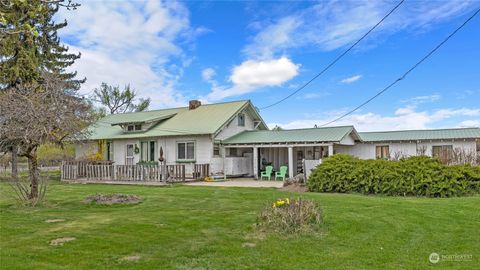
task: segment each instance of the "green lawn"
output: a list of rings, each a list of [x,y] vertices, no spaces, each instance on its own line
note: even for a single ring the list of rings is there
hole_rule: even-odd
[[[10,195],[9,185],[0,182],[0,249],[0,269],[231,269],[478,269],[480,262],[480,197],[441,199],[374,197],[355,195],[331,194],[291,194],[270,189],[195,187],[178,186],[170,187],[155,187],[63,184],[56,181],[50,186],[47,203],[35,208],[16,206]],[[268,201],[287,196],[301,196],[315,200],[322,206],[324,221],[321,234],[297,236],[266,235],[254,232],[253,227],[257,214]],[[145,199],[141,204],[112,206],[88,205],[82,202],[84,198],[97,192],[138,194]],[[433,252],[449,255],[462,254],[472,255],[471,261],[442,261],[432,265],[427,258]],[[77,239],[60,246],[50,246],[48,241],[61,237],[73,237]],[[126,256],[141,256],[137,262],[121,260]],[[66,219],[59,223],[46,223],[45,219]]]

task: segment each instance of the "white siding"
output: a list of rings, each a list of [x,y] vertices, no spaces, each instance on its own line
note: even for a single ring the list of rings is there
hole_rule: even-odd
[[[114,149],[113,160],[116,165],[126,165],[126,144],[133,144],[140,148],[141,147],[140,142],[153,140],[157,142],[155,157],[155,160],[158,160],[159,156],[160,147],[163,147],[164,157],[167,164],[178,164],[177,159],[177,142],[182,142],[191,141],[195,142],[195,163],[200,164],[210,164],[212,173],[213,172],[219,173],[223,171],[223,161],[221,157],[213,158],[213,142],[210,135],[198,135],[194,136],[179,136],[171,137],[149,138],[122,140],[113,140],[113,145]],[[96,142],[90,142],[86,144],[76,144],[76,155],[77,159],[96,153],[97,146]],[[186,172],[190,174],[193,170],[193,163],[181,163],[186,165]],[[134,154],[134,164],[140,161],[141,155],[139,152],[138,154]]]
[[[357,144],[353,146],[339,145],[334,145],[334,153],[343,153],[352,155],[362,159],[368,159],[375,158],[375,146],[371,144],[369,144],[357,143]]]
[[[184,142],[191,141],[195,142],[195,163],[200,164],[211,164],[213,155],[213,143],[209,135],[200,135],[196,136],[181,136],[158,138],[158,150],[162,145],[164,153],[164,156],[166,164],[177,164],[177,142]],[[186,165],[186,172],[190,174],[193,170],[193,163],[181,163]]]
[[[426,155],[432,156],[432,146],[447,145],[452,145],[454,149],[458,149],[456,148],[462,149],[466,152],[471,152],[475,153],[476,149],[476,144],[475,140],[471,140],[465,141],[461,140],[463,141],[457,141],[431,142],[419,143],[418,146],[419,148],[424,147],[425,147],[426,151]]]
[[[474,151],[476,150],[475,140],[471,140],[465,141],[447,141],[419,142],[418,144],[415,142],[405,142],[399,143],[395,142],[377,143],[358,143],[353,146],[339,145],[335,145],[335,153],[344,153],[348,154],[364,159],[373,159],[377,157],[375,156],[376,150],[376,146],[388,145],[391,157],[395,157],[396,156],[400,157],[413,156],[417,155],[417,148],[420,149],[425,148],[425,155],[432,156],[432,146],[439,145],[452,145],[454,149],[460,148],[467,152]]]
[[[351,135],[350,133],[349,135],[345,136],[340,142],[340,144],[345,145],[353,145],[355,144],[355,140],[354,139]]]
[[[114,140],[113,143],[113,154],[115,165],[125,165],[126,163],[126,146],[127,144],[131,144],[135,145],[140,148],[140,141],[137,139],[131,139],[127,140]],[[140,153],[136,154],[134,152],[134,164],[135,164],[140,161]]]
[[[223,157],[213,157],[210,164],[210,170],[213,175],[223,174]]]
[[[215,138],[215,139],[219,140],[223,140],[239,133],[246,130],[252,130],[256,127],[255,126],[254,122],[251,116],[247,111],[242,111],[245,115],[245,126],[239,126],[238,123],[238,115],[231,121],[219,132]]]

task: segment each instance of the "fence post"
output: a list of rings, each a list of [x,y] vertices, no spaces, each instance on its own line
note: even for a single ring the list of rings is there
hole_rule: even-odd
[[[64,180],[65,179],[64,172],[65,168],[64,167],[64,162],[62,159],[61,166],[61,180]]]

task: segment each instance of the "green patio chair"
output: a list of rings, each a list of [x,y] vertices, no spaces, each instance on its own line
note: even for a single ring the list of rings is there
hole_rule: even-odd
[[[262,181],[264,177],[268,179],[269,180],[271,180],[272,170],[273,172],[273,167],[271,166],[266,166],[265,171],[262,171],[261,174],[261,179]]]
[[[276,181],[279,177],[280,178],[284,181],[285,181],[286,175],[288,168],[287,166],[281,166],[280,169],[280,171],[275,173],[275,179]]]

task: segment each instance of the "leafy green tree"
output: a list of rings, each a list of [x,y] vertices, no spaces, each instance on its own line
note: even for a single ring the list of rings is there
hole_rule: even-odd
[[[106,83],[102,83],[100,87],[94,90],[93,99],[94,101],[99,103],[107,108],[106,112],[113,114],[131,112],[138,112],[147,110],[151,102],[150,98],[146,99],[140,98],[136,103],[137,92],[133,89],[131,89],[130,85],[126,85],[122,91],[119,86],[111,86]]]

